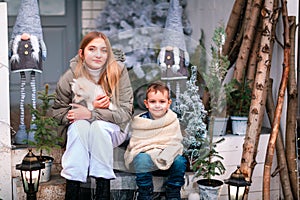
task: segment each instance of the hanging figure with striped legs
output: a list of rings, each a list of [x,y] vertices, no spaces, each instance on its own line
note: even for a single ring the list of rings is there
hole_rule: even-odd
[[[21,76],[21,88],[20,111],[20,125],[15,137],[15,144],[26,144],[29,139],[33,141],[34,139],[34,132],[29,133],[29,138],[26,131],[25,118],[25,111],[24,107],[26,94],[26,72],[30,72],[30,83],[32,95],[31,97],[32,103],[33,108],[36,108],[36,72],[42,73],[42,63],[46,58],[46,46],[43,39],[43,35],[42,30],[39,13],[39,8],[37,0],[22,0],[20,6],[17,18],[14,26],[9,44],[9,52],[11,73],[19,72]],[[34,119],[33,115],[31,120],[35,120]]]
[[[36,86],[35,75],[35,71],[32,71],[30,75],[30,83],[32,95],[31,94],[32,98],[31,100],[32,102],[32,106],[35,110],[36,108]],[[34,137],[35,133],[34,131],[30,131],[28,133],[28,140],[31,141],[35,141]],[[30,128],[32,130],[36,129],[36,125],[31,123]],[[31,121],[34,121],[35,119],[35,117],[32,113],[31,117]]]
[[[21,91],[20,108],[20,123],[19,128],[16,134],[15,140],[17,144],[22,144],[26,143],[27,138],[27,134],[26,129],[24,118],[25,118],[25,112],[24,105],[25,95],[25,91],[26,79],[25,72],[20,72],[21,78]]]

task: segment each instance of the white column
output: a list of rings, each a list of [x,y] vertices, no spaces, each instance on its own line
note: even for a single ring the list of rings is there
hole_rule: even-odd
[[[290,16],[296,16],[296,24],[298,24],[299,20],[299,12],[300,4],[299,0],[289,0],[287,4],[288,10],[289,17]],[[295,59],[296,67],[296,73],[297,71],[297,67],[299,64],[300,60],[297,60],[298,50],[298,42],[297,42],[300,36],[298,35],[299,31],[299,25],[296,31],[296,35],[295,42],[296,40],[296,45],[295,49],[296,49],[295,53],[296,57]]]
[[[0,170],[0,199],[11,200],[12,198],[12,181],[11,166],[12,168],[11,159],[11,146],[10,123],[10,113],[9,90],[9,78],[8,55],[8,33],[7,26],[8,28],[7,19],[7,2],[0,2],[0,42],[1,46],[0,51],[0,78],[1,82],[0,87],[1,100],[0,107]]]

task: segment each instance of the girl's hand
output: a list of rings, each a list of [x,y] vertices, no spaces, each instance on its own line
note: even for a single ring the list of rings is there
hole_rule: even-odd
[[[98,95],[93,103],[94,108],[108,108],[110,103],[110,100],[108,96],[106,95]]]
[[[75,120],[90,119],[92,116],[91,111],[89,110],[84,106],[77,104],[72,104],[74,103],[70,104],[73,108],[74,109],[69,110],[67,116],[67,118],[70,122],[71,123],[75,121]]]

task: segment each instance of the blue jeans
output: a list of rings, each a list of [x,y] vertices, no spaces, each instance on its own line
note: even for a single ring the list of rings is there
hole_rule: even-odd
[[[165,183],[166,186],[176,187],[180,187],[184,185],[184,176],[185,174],[187,161],[186,160],[183,156],[179,155],[175,158],[173,163],[169,169],[167,170],[160,170],[156,167],[151,159],[150,155],[146,153],[140,153],[134,158],[133,162],[133,166],[135,170],[136,174],[136,183],[138,187],[153,187],[152,175],[157,175],[166,176],[168,177]]]

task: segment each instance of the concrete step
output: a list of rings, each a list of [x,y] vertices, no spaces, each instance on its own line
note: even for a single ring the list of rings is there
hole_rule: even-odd
[[[126,200],[131,199],[135,196],[136,188],[135,179],[135,175],[133,174],[122,172],[116,172],[117,179],[111,180],[111,195],[113,200]],[[37,199],[50,200],[64,200],[65,192],[65,188],[66,180],[58,174],[52,174],[49,182],[40,183],[39,190],[37,194]],[[23,189],[23,187],[20,176],[13,179],[13,190],[14,200],[26,200],[26,195]],[[81,192],[80,196],[84,199],[90,199],[91,195],[94,191],[93,190],[93,179],[88,179],[87,183],[81,183]],[[161,195],[159,199],[163,199],[164,191],[162,186],[166,178],[164,177],[154,176],[153,180],[154,186],[154,191],[157,195]],[[195,184],[189,184],[192,178],[192,174],[187,173],[185,177],[191,179],[186,181],[186,185],[182,188],[181,193],[182,198],[186,199],[189,193],[192,192],[197,191],[197,188],[194,188]]]
[[[120,200],[124,199],[125,200],[132,199],[135,194],[136,188],[135,178],[135,174],[124,172],[124,167],[125,169],[123,158],[124,149],[116,148],[114,154],[114,158],[115,162],[114,165],[117,178],[111,181],[111,193],[112,199]],[[61,158],[63,153],[63,149],[55,149],[49,154],[44,154],[55,158],[51,170],[51,176],[50,181],[46,182],[40,184],[39,190],[37,194],[37,199],[50,200],[63,200],[65,195],[65,179],[60,176],[61,166]],[[15,168],[16,164],[21,163],[23,158],[28,152],[27,146],[19,146],[14,148],[12,152],[12,160],[13,190],[14,200],[26,200],[26,195],[23,188],[20,176],[20,171]],[[81,183],[81,195],[82,199],[91,199],[90,196],[92,192],[94,186],[95,188],[95,183],[93,183],[93,179],[89,178],[87,183]],[[192,173],[186,173],[186,185],[182,189],[182,198],[186,198],[190,191],[197,191],[197,186],[191,182]],[[163,194],[164,192],[163,187],[166,177],[154,176],[153,180],[154,186],[154,192]],[[36,156],[40,153],[33,149],[33,152]]]

